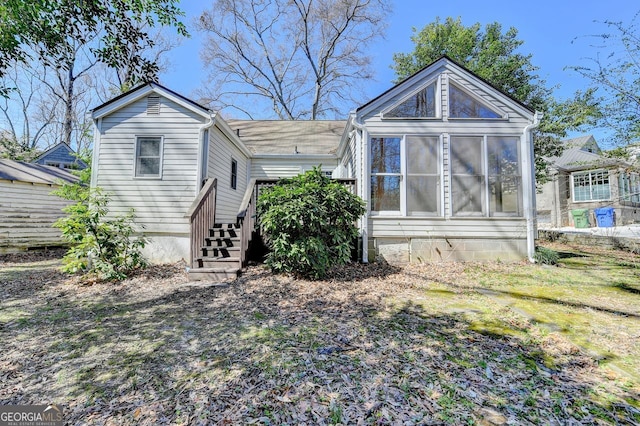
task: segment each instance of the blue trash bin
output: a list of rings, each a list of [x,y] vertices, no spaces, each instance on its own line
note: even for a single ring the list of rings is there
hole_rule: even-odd
[[[612,227],[615,225],[614,212],[614,208],[610,207],[604,207],[600,208],[593,209],[596,217],[598,227]]]

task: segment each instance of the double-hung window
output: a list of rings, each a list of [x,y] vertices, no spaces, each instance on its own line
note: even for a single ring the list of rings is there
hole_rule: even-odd
[[[423,215],[434,216],[440,214],[441,195],[440,180],[440,158],[439,154],[440,140],[439,136],[406,136],[406,162],[407,166],[406,193],[407,215]]]
[[[238,165],[236,160],[232,158],[231,163],[231,175],[230,188],[236,190],[237,188],[237,179]]]
[[[160,136],[140,136],[136,138],[135,157],[135,177],[154,178],[161,178],[162,174],[162,152],[163,138]]]

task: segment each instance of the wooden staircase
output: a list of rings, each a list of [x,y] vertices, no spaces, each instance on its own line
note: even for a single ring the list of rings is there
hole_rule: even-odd
[[[192,280],[220,280],[233,279],[238,277],[242,268],[241,247],[241,226],[237,224],[215,224],[208,231],[208,236],[205,237],[199,250],[198,256],[195,258],[194,267],[189,270],[189,277]]]
[[[215,219],[217,184],[217,179],[208,179],[205,183],[198,196],[185,216],[190,220],[190,255],[191,263],[188,270],[190,280],[206,280],[217,281],[237,278],[246,264],[248,250],[255,231],[256,180],[251,180],[243,199],[235,223],[216,223]]]

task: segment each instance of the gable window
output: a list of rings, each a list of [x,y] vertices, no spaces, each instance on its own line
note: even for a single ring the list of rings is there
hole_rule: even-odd
[[[468,93],[454,84],[449,84],[449,117],[454,118],[481,118],[485,119],[490,118],[501,118],[501,116]]]
[[[384,118],[431,118],[436,117],[436,83],[434,82],[403,101],[398,105],[383,113]]]
[[[522,186],[518,137],[452,136],[450,141],[451,163],[451,192],[452,214],[456,216],[522,216]]]
[[[401,139],[396,137],[386,138],[371,138],[371,194],[372,210],[377,211],[387,211],[400,212],[401,152]]]
[[[573,201],[577,202],[582,201],[593,201],[610,200],[610,187],[609,174],[608,170],[591,170],[593,171],[581,172],[572,173]]]
[[[230,185],[232,189],[236,190],[237,188],[237,161],[233,159],[231,161],[231,180]]]
[[[162,152],[163,138],[159,136],[145,136],[143,137],[137,137],[136,141],[135,162],[135,176],[140,177],[161,178],[162,162]]]

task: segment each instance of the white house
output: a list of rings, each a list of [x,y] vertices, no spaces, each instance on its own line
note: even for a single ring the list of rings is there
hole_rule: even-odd
[[[121,213],[134,206],[140,227],[150,239],[147,255],[154,261],[187,259],[193,278],[228,276],[239,270],[254,229],[256,192],[264,180],[295,175],[318,165],[332,177],[345,179],[367,203],[367,212],[359,223],[362,240],[361,260],[367,262],[380,255],[391,261],[491,259],[521,259],[533,256],[535,231],[535,192],[532,131],[539,121],[537,114],[445,56],[351,113],[346,121],[267,121],[225,120],[208,109],[160,85],[149,82],[94,109],[95,137],[92,184],[113,193],[112,210]]]

